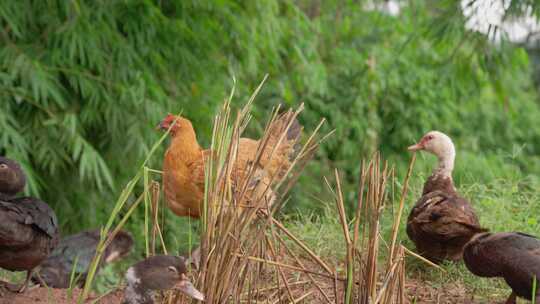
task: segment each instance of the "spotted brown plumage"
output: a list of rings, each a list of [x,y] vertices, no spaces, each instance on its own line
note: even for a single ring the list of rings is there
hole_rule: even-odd
[[[540,303],[540,239],[534,236],[518,232],[506,232],[502,233],[484,233],[476,235],[465,247],[463,257],[467,268],[474,274],[483,277],[502,277],[513,290],[506,303],[511,304],[516,304],[516,296],[531,300],[533,295],[533,283],[536,278],[537,284],[535,297],[536,303]]]
[[[407,223],[407,235],[415,244],[419,253],[434,262],[440,262],[447,259],[456,261],[461,259],[463,246],[468,242],[470,238],[476,234],[486,230],[479,226],[478,220],[469,203],[458,196],[436,190],[422,196],[417,203],[409,215]]]
[[[462,258],[463,247],[475,234],[486,231],[480,225],[474,210],[470,203],[458,194],[454,186],[451,174],[454,166],[455,150],[451,139],[443,133],[436,131],[430,131],[416,144],[408,148],[412,151],[423,150],[436,155],[439,161],[439,165],[425,183],[421,197],[410,212],[407,222],[407,235],[414,242],[419,253],[430,260],[437,263],[447,260],[457,261]]]
[[[3,284],[12,289],[18,289],[19,292],[23,292],[27,286],[33,271],[49,254],[55,247],[58,243],[59,236],[57,219],[53,210],[44,202],[36,198],[30,197],[10,198],[6,200],[6,197],[15,195],[17,193],[9,192],[4,194],[0,202],[0,268],[12,271],[27,271],[27,276],[25,281],[19,288],[11,284]],[[19,165],[13,166],[14,161],[9,162],[2,162],[1,164],[7,164],[8,170],[18,171],[17,173],[8,175],[13,177],[13,185],[9,185],[10,181],[6,179],[3,181],[2,190],[9,189],[19,188],[19,192],[23,187],[14,184],[21,183],[17,176],[24,175]]]

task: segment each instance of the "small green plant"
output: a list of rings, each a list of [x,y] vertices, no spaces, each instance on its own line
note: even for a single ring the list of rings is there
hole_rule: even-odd
[[[533,279],[532,292],[531,298],[532,300],[532,304],[536,304],[536,300],[538,299],[537,290],[537,278],[535,275]]]
[[[70,274],[69,287],[68,285],[67,294],[68,298],[71,299],[72,297],[72,295],[73,287],[77,286],[78,279],[80,278],[80,273],[78,276],[77,273],[77,269],[78,265],[79,255],[76,255]]]

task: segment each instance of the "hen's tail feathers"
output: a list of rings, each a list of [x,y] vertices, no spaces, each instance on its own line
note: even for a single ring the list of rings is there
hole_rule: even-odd
[[[286,147],[286,154],[290,160],[294,159],[299,150],[301,146],[299,141],[303,128],[302,126],[294,116],[292,111],[288,111],[288,112],[281,114],[272,124],[270,128],[270,133],[269,144],[272,146],[276,145],[279,141],[283,133],[286,129],[286,136],[282,140],[280,146]]]
[[[299,122],[296,118],[294,118],[288,131],[287,132],[287,140],[296,141],[299,137],[301,133],[302,129],[302,127]]]

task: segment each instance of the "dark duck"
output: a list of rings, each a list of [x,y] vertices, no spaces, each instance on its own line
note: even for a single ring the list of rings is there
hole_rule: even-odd
[[[40,266],[38,272],[31,278],[35,282],[53,288],[69,288],[72,283],[80,286],[86,279],[87,273],[94,257],[100,240],[100,230],[88,230],[62,238],[58,246]],[[133,246],[134,241],[132,237],[128,232],[120,230],[114,237],[111,243],[106,247],[98,266],[100,269],[104,264],[112,262],[129,254]],[[75,274],[74,281],[70,280],[73,272]]]
[[[446,134],[436,131],[432,131],[425,134],[418,143],[408,148],[409,152],[422,150],[434,154],[438,159],[438,166],[424,184],[421,198],[417,201],[408,218],[406,233],[414,243],[419,253],[433,262],[439,263],[445,260],[457,261],[461,259],[464,245],[476,234],[487,231],[479,226],[479,222],[474,210],[469,202],[458,194],[453,184],[452,173],[454,167],[455,149],[452,141]]]
[[[126,273],[127,286],[124,292],[124,297],[123,304],[150,304],[154,303],[154,293],[157,291],[178,290],[191,297],[200,301],[204,301],[204,295],[196,289],[186,276],[187,271],[185,258],[180,256],[160,255],[156,255],[139,262],[129,268]]]
[[[483,277],[502,277],[511,288],[512,292],[505,304],[516,304],[516,298],[517,296],[530,300],[533,298],[533,287],[535,279],[536,281],[536,292],[534,296],[536,303],[540,303],[540,239],[534,236],[517,232],[505,233],[482,233],[474,236],[464,249],[463,258],[466,266],[473,274]]]
[[[23,172],[18,162],[0,156],[0,268],[12,271],[27,271],[26,279],[21,286],[17,286],[3,282],[3,286],[11,290],[22,292],[26,289],[34,269],[48,256],[58,243],[59,235],[57,221],[54,211],[44,202],[32,197],[15,197],[15,195],[23,190],[26,180]]]

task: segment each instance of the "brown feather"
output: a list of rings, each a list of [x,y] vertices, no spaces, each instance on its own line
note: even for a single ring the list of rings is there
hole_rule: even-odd
[[[429,191],[422,196],[411,211],[407,223],[407,233],[409,237],[415,244],[420,254],[437,263],[447,259],[456,261],[461,259],[463,247],[475,234],[486,231],[480,225],[474,210],[468,201],[461,197],[455,192],[453,184],[450,178],[445,178],[439,177],[435,179],[430,177],[424,187],[424,191]]]

